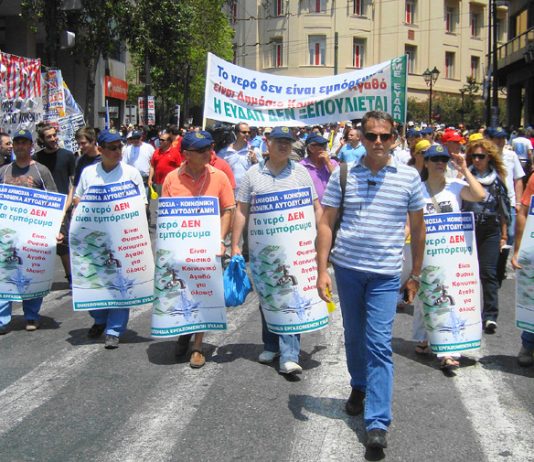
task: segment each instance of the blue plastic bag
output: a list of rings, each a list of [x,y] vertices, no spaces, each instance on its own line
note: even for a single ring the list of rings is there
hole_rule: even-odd
[[[231,259],[229,265],[225,270],[223,275],[225,303],[227,307],[238,306],[244,303],[247,295],[253,289],[249,278],[246,272],[244,258],[240,255],[234,255]]]

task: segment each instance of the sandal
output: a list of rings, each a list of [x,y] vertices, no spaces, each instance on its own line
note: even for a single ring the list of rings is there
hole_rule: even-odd
[[[450,371],[459,367],[460,365],[459,361],[458,361],[451,357],[443,357],[441,361],[440,368],[441,369]]]
[[[416,346],[415,347],[415,353],[419,355],[426,355],[430,353],[430,349],[428,343],[429,342],[424,341],[422,342],[418,342]]]
[[[192,352],[190,359],[190,367],[195,369],[203,367],[206,361],[204,353],[201,350],[197,349],[193,349]]]

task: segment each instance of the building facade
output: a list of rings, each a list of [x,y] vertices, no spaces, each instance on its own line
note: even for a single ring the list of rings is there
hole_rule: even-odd
[[[425,70],[436,68],[441,72],[434,86],[434,91],[458,94],[469,76],[482,83],[487,72],[488,33],[489,15],[488,0],[390,0],[386,1],[368,0],[236,0],[230,3],[229,12],[230,20],[235,29],[235,64],[251,69],[275,74],[308,77],[324,76],[346,72],[385,61],[404,54],[409,58],[408,94],[421,100],[428,98],[428,89],[422,75]],[[497,35],[499,44],[506,41],[508,24],[506,6],[497,6]]]
[[[498,76],[500,85],[506,88],[507,102],[507,110],[506,119],[509,126],[517,127],[522,126],[534,126],[534,0],[514,0],[509,7],[509,40],[497,50]]]

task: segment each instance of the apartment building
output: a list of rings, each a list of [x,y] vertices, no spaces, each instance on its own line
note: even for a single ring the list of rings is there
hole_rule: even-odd
[[[440,73],[433,90],[457,94],[469,76],[482,83],[487,71],[489,0],[233,0],[229,7],[229,18],[235,29],[235,64],[251,69],[274,74],[310,77],[333,75],[376,64],[404,54],[409,56],[409,95],[422,100],[428,97],[428,88],[422,75],[424,71],[436,67]],[[499,43],[505,43],[507,35],[507,7],[497,1],[497,34]]]
[[[513,127],[534,125],[534,0],[516,0],[510,3],[508,16],[509,20],[509,40],[499,48],[497,53],[498,75],[500,85],[506,89],[507,103],[507,112],[506,116],[507,124]]]

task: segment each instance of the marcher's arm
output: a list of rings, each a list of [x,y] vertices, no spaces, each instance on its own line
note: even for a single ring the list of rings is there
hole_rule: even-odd
[[[517,212],[516,218],[515,237],[514,248],[514,252],[511,261],[512,266],[516,269],[520,269],[522,268],[518,261],[518,255],[526,222],[528,210],[528,207],[521,204]]]
[[[459,154],[452,154],[452,162],[457,171],[463,175],[464,179],[469,185],[463,188],[460,193],[462,199],[472,202],[481,202],[485,197],[486,193],[484,187],[476,179],[468,168],[465,159]]]
[[[420,211],[409,212],[410,229],[411,237],[412,267],[412,275],[418,277],[421,275],[425,244],[426,234],[426,229],[423,217],[423,210],[418,210]],[[408,295],[408,303],[412,302],[419,288],[419,283],[410,277],[406,283],[406,287]]]
[[[516,201],[515,206],[517,212],[521,206],[520,200],[523,194],[523,181],[522,177],[514,180],[514,186]]]
[[[332,244],[333,231],[338,214],[338,208],[325,206],[318,226],[318,233],[316,242],[317,258],[318,276],[316,288],[321,299],[328,302],[332,300],[330,298],[327,294],[327,289],[331,292],[332,286],[332,282],[327,269],[328,265],[328,258]]]
[[[153,184],[154,168],[151,164],[150,167],[148,181],[148,186],[151,187],[152,187]]]
[[[231,255],[241,254],[241,250],[239,247],[239,241],[245,227],[245,226],[249,211],[249,203],[239,202],[238,201],[232,227],[231,248]]]
[[[316,227],[317,227],[321,219],[323,211],[322,207],[318,199],[315,199],[313,202],[315,217],[316,223]]]

